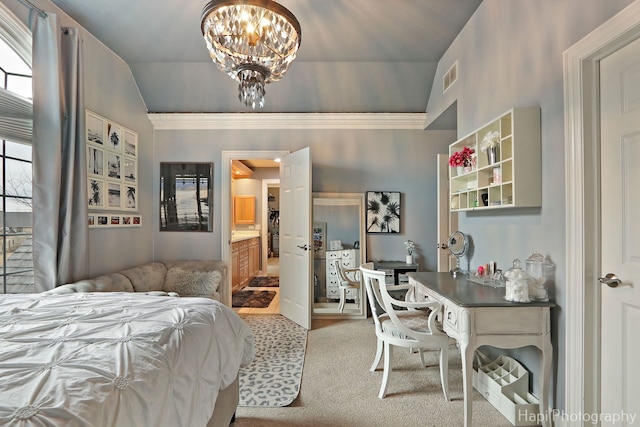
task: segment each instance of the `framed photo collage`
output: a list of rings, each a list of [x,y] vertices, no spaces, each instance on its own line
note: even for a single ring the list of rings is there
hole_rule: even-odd
[[[138,137],[137,133],[89,110],[86,110],[86,135],[88,195],[88,202],[89,214],[88,223],[89,227],[124,226],[141,226],[141,215],[132,214],[93,212],[95,211],[137,212],[138,208],[137,200],[138,178]]]

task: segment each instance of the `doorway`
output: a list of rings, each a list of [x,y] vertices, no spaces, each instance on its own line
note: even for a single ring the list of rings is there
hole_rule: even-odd
[[[237,314],[280,314],[279,269],[279,231],[280,223],[279,164],[277,160],[269,159],[237,159],[232,161],[231,186],[231,195],[235,205],[236,198],[249,198],[256,201],[251,214],[252,220],[247,223],[237,221],[237,213],[234,213],[232,224],[232,255],[231,259],[232,279],[232,307]],[[243,245],[250,248],[243,250]]]
[[[261,213],[263,228],[262,234],[263,238],[262,266],[267,266],[263,269],[263,273],[269,276],[279,276],[279,238],[280,216],[280,180],[279,179],[262,179],[262,206]]]
[[[256,211],[257,224],[245,225],[242,230],[236,229],[233,216],[233,200],[234,195],[232,175],[232,161],[237,161],[250,159],[261,166],[252,166],[256,169],[278,166],[272,161],[289,153],[286,151],[222,151],[221,200],[221,231],[222,258],[227,264],[227,279],[221,291],[222,297],[222,302],[231,307],[233,306],[233,290],[232,283],[234,270],[232,248],[232,244],[239,239],[238,232],[251,232],[260,237],[260,270],[258,274],[266,276],[267,268],[266,257],[262,256],[268,249],[267,235],[263,235],[263,224],[267,224],[262,213],[263,209],[260,209],[260,215]],[[276,295],[264,309],[239,307],[245,312],[268,311],[279,313],[279,288],[275,288]],[[242,187],[244,192],[249,192],[261,201],[258,206],[262,206],[262,180]],[[250,290],[261,291],[274,291],[273,286],[265,288],[251,286]],[[273,177],[274,182],[278,182],[277,177]]]
[[[280,314],[307,329],[311,329],[311,298],[310,285],[312,270],[312,257],[310,253],[311,233],[311,154],[309,146],[292,153],[285,151],[222,151],[221,198],[221,247],[222,258],[231,274],[227,274],[227,279],[220,289],[222,302],[230,307],[232,306],[232,266],[231,261],[233,201],[231,187],[232,160],[253,159],[281,159],[280,169],[281,189],[280,214],[281,218],[279,250],[280,265],[279,278]]]
[[[578,360],[584,363],[566,363],[566,383],[565,400],[566,414],[596,414],[601,412],[600,391],[600,308],[602,288],[597,282],[601,257],[598,235],[599,214],[601,209],[599,197],[600,163],[598,152],[600,145],[599,130],[600,126],[599,97],[599,66],[601,60],[634,40],[640,38],[640,3],[636,1],[567,50],[564,55],[565,79],[566,179],[567,264],[566,287],[567,323],[565,361]]]
[[[251,303],[234,304],[233,309],[237,314],[280,314],[279,269],[279,195],[279,178],[262,178],[261,170],[268,170],[277,167],[269,161],[251,160],[240,160],[253,170],[262,186],[260,209],[261,263],[260,271],[247,287],[249,291],[275,294],[267,306],[253,307]]]

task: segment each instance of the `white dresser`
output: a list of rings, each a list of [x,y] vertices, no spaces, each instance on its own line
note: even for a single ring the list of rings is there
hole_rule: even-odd
[[[334,261],[338,259],[345,268],[358,268],[360,261],[360,249],[343,249],[345,250],[326,251],[326,297],[330,300],[339,300],[340,298],[339,287],[340,283],[337,272],[334,266]],[[348,289],[346,295],[346,299],[355,299],[358,291],[357,289]]]

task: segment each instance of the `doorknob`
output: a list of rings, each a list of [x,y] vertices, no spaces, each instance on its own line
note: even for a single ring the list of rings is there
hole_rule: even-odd
[[[598,278],[598,280],[601,284],[605,284],[610,287],[614,288],[620,285],[622,282],[616,275],[612,273],[608,273],[605,277]]]
[[[305,244],[306,245],[297,245],[298,248],[305,250],[310,250],[310,247],[309,246]]]

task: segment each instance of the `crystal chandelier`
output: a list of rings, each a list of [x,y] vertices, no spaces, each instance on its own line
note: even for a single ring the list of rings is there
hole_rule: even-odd
[[[213,62],[224,72],[239,83],[239,99],[247,106],[263,108],[265,102],[265,84],[281,79],[294,59],[301,42],[301,30],[299,22],[289,10],[272,0],[212,0],[203,8],[201,29]]]

